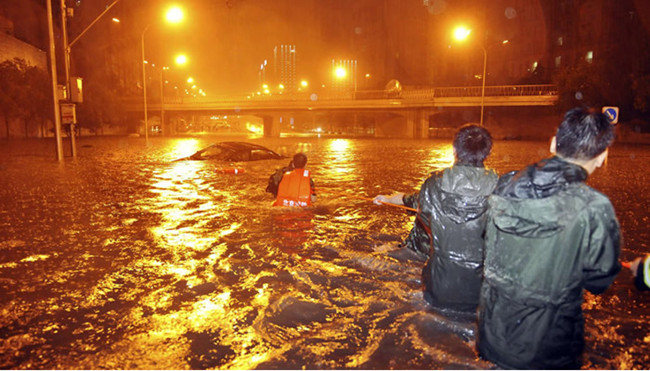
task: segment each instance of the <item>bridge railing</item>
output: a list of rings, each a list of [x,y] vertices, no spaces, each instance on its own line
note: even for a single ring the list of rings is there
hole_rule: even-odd
[[[433,100],[437,98],[472,97],[480,97],[482,93],[482,86],[467,86],[463,87],[406,87],[401,91],[371,90],[365,90],[341,92],[323,92],[319,94],[300,93],[296,94],[270,95],[228,95],[204,97],[165,97],[165,104],[202,103],[218,102],[222,103],[235,102],[299,102],[341,100],[374,100],[397,99],[420,101]],[[554,85],[546,84],[538,85],[519,85],[485,86],[485,97],[535,96],[557,96],[557,89]],[[125,103],[136,104],[142,101],[142,97],[124,98]],[[151,103],[160,104],[154,98]]]
[[[406,89],[402,91],[401,97],[407,99],[429,99],[453,97],[480,97],[482,94],[482,86],[470,86],[468,87],[442,87],[430,88]],[[546,84],[538,85],[517,85],[485,86],[485,96],[526,96],[549,95],[557,95],[557,89],[554,85]]]

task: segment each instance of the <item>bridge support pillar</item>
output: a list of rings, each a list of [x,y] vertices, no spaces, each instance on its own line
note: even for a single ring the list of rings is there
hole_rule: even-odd
[[[280,137],[280,127],[279,116],[273,116],[266,115],[262,116],[264,128],[264,137]]]
[[[409,138],[416,139],[429,139],[429,118],[427,112],[424,110],[418,109],[420,110],[411,110],[406,113],[406,132]]]

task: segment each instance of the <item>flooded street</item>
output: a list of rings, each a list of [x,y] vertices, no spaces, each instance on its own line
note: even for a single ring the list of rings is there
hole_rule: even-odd
[[[475,325],[445,320],[424,303],[420,287],[421,262],[396,259],[388,255],[407,234],[414,218],[399,208],[375,205],[362,197],[416,190],[429,173],[453,163],[451,141],[370,139],[213,137],[151,138],[148,146],[142,138],[110,137],[83,137],[78,140],[78,160],[56,164],[54,139],[1,141],[0,150],[0,368],[20,369],[437,369],[442,368],[483,369],[495,366],[478,358],[474,347]],[[585,295],[586,348],[583,367],[597,369],[650,369],[650,296],[635,291],[629,270],[623,270],[605,295]],[[589,184],[609,196],[615,207],[623,232],[623,261],[650,252],[650,146],[616,144],[611,150],[607,165],[590,176]],[[217,171],[232,164],[206,161],[174,161],[212,143],[227,140],[243,140],[258,143],[286,156],[306,152],[319,197],[314,209],[292,210],[271,207],[272,196],[264,191],[269,174],[288,163],[289,159],[236,163],[246,172],[235,175]],[[548,155],[548,142],[497,141],[487,164],[503,175]]]

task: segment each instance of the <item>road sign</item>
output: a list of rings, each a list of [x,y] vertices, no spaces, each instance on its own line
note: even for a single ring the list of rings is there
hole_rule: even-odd
[[[606,115],[609,120],[611,124],[616,124],[618,123],[619,113],[619,107],[609,106],[605,106],[603,107],[602,108],[602,112]]]
[[[76,122],[76,115],[75,104],[71,103],[61,103],[61,120],[62,124],[75,124]]]

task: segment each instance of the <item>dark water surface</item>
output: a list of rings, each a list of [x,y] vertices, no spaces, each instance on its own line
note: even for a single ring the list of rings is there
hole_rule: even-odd
[[[140,138],[87,138],[78,140],[78,160],[56,164],[53,140],[17,140],[0,143],[0,368],[75,369],[303,369],[383,369],[490,368],[494,365],[479,359],[474,349],[475,325],[444,320],[424,303],[420,289],[420,263],[392,258],[388,254],[409,231],[413,218],[397,207],[379,206],[358,197],[416,189],[431,171],[450,165],[454,157],[447,141],[313,138],[247,139],[289,156],[299,151],[307,153],[319,195],[317,206],[306,211],[271,208],[272,197],[264,191],[269,173],[289,160],[269,160],[237,164],[247,171],[236,176],[215,171],[230,164],[192,161],[170,162],[215,141],[241,139],[229,137],[151,138],[149,146]],[[650,369],[649,295],[635,292],[629,271],[623,271],[605,295],[585,295],[586,335],[585,369]],[[623,230],[623,260],[649,252],[650,146],[616,145],[605,168],[597,170],[588,183],[608,195],[613,202]],[[548,142],[497,142],[488,164],[503,174],[547,155]]]

